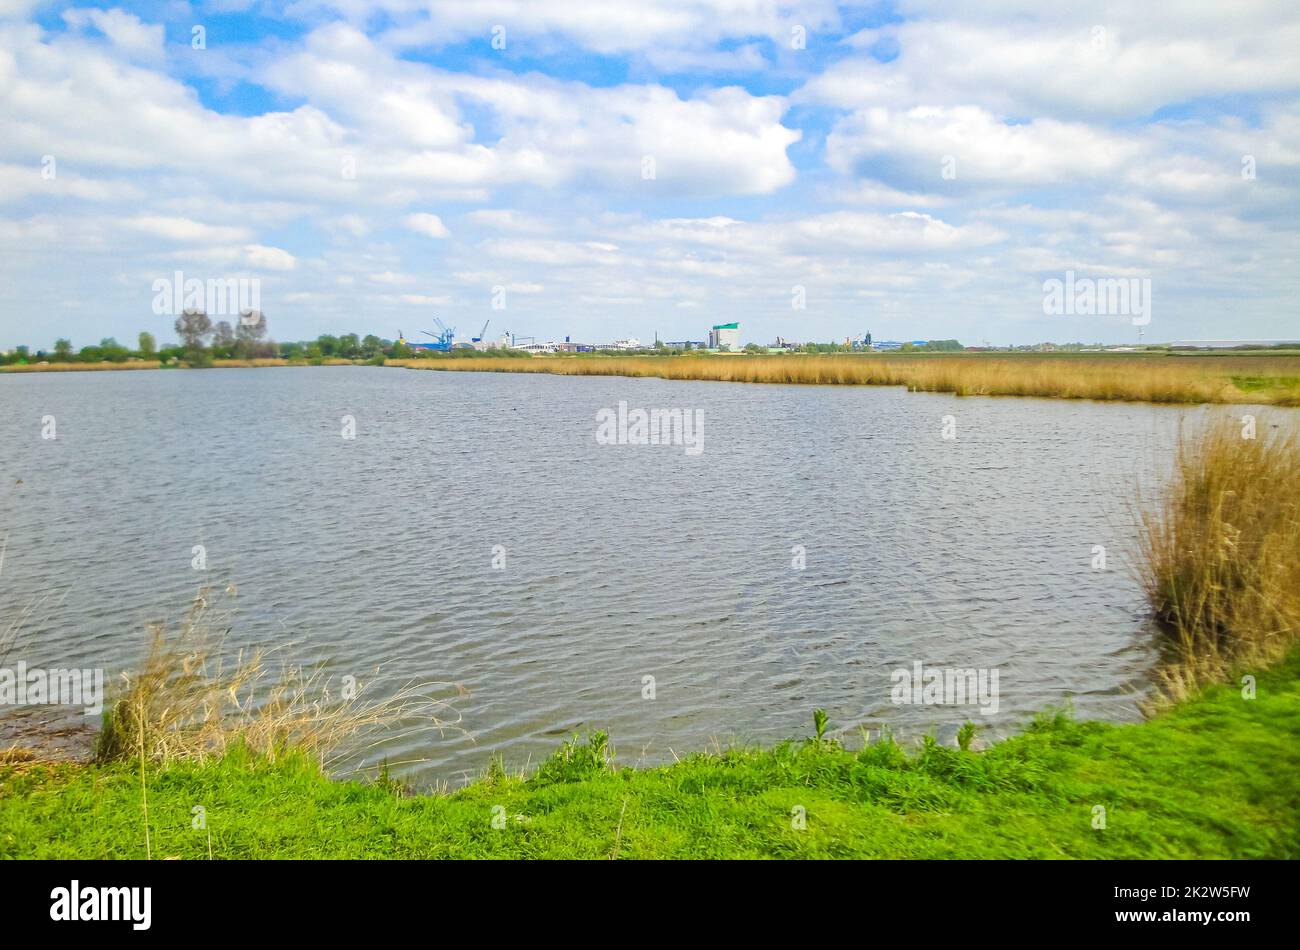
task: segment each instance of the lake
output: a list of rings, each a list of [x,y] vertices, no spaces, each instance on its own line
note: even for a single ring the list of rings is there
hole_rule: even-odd
[[[26,613],[18,655],[30,665],[103,667],[111,679],[141,658],[147,622],[179,618],[202,583],[237,587],[229,643],[279,646],[281,656],[390,691],[409,681],[443,682],[461,723],[443,735],[389,736],[366,759],[386,757],[414,782],[460,784],[499,753],[511,769],[534,765],[576,730],[607,729],[624,763],[656,763],[721,743],[754,743],[810,734],[812,709],[824,706],[834,727],[951,738],[966,718],[998,736],[1017,730],[1038,709],[1070,702],[1081,716],[1135,720],[1157,647],[1132,562],[1136,490],[1165,478],[1179,425],[1207,410],[1134,404],[916,394],[893,388],[753,385],[638,379],[323,367],[0,376],[0,538],[7,539],[0,583],[0,628]],[[891,673],[914,666],[997,670],[999,709],[893,703]],[[703,449],[597,441],[597,414],[626,406],[699,412]],[[206,551],[206,570],[194,568],[196,544]],[[41,438],[50,415],[57,437]]]

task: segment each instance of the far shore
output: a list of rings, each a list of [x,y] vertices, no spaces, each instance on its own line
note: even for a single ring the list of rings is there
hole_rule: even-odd
[[[478,354],[383,360],[383,366],[423,370],[619,376],[748,383],[905,386],[909,391],[1180,404],[1223,404],[1300,406],[1300,355],[1246,352],[1183,359],[1184,354],[1152,351],[1136,353],[949,353],[760,355],[738,354],[623,356],[553,355],[524,358]],[[0,366],[0,373],[26,373],[182,369],[184,364],[135,359],[124,362],[29,363]],[[214,360],[212,368],[381,365],[373,361],[325,357],[311,360],[275,358]]]
[[[172,364],[164,365],[155,360],[134,359],[123,362],[102,361],[93,363],[79,362],[65,362],[61,363],[43,362],[0,366],[0,373],[79,372],[186,369],[193,368],[182,364]],[[252,368],[317,365],[364,365],[365,361],[329,358],[314,363],[304,360],[289,360],[281,358],[259,358],[243,360],[234,359],[224,360],[214,360],[210,367],[199,368]]]

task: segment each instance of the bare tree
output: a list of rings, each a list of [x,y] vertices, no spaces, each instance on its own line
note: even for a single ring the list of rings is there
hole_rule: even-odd
[[[250,358],[258,355],[267,332],[267,322],[264,314],[256,310],[241,311],[238,327],[236,329],[236,346],[239,356],[243,358]]]
[[[175,322],[174,327],[183,344],[187,348],[200,349],[204,347],[206,338],[212,333],[213,328],[210,319],[202,310],[192,309],[186,309]]]
[[[191,365],[205,365],[210,363],[210,356],[205,345],[205,340],[212,332],[212,324],[208,316],[203,311],[195,309],[186,309],[175,323],[175,330],[183,343],[186,361]]]

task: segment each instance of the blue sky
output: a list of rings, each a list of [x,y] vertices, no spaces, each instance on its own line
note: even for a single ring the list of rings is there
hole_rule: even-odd
[[[752,0],[647,0],[634,4],[421,0],[153,3],[101,6],[0,0],[0,347],[134,338],[143,329],[169,340],[173,315],[153,312],[157,279],[257,279],[272,336],[283,341],[351,331],[390,336],[443,321],[476,334],[483,323],[541,339],[702,338],[711,323],[740,320],[743,339],[957,338],[965,342],[1134,341],[1131,319],[1043,314],[1044,282],[1066,275],[1151,280],[1149,339],[1299,337],[1300,17],[1292,3],[1183,3],[1157,10],[1085,0],[1062,10],[1025,2],[854,4]]]

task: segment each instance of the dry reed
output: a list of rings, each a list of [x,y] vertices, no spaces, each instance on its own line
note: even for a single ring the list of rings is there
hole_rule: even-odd
[[[101,760],[140,758],[154,763],[217,758],[239,745],[270,761],[289,753],[307,753],[328,767],[368,749],[357,740],[374,731],[384,738],[430,730],[440,732],[458,722],[439,718],[449,708],[446,701],[430,697],[429,692],[442,684],[410,684],[379,700],[367,700],[361,687],[333,695],[326,674],[288,665],[274,678],[265,669],[266,651],[241,651],[227,658],[214,631],[225,625],[209,605],[214,593],[206,588],[198,594],[177,631],[171,634],[161,625],[153,626],[150,650],[138,672],[123,675],[123,689],[108,710],[96,753]]]
[[[1205,683],[1276,661],[1300,639],[1300,439],[1294,429],[1260,425],[1254,438],[1237,420],[1223,421],[1181,439],[1173,479],[1161,504],[1142,511],[1141,566],[1149,602],[1175,649],[1175,659],[1161,671],[1164,699],[1179,700]]]
[[[525,372],[570,375],[608,375],[753,383],[904,386],[913,391],[979,395],[1027,396],[1176,403],[1234,403],[1300,405],[1300,361],[1292,357],[1189,359],[1160,356],[998,356],[975,354],[934,356],[739,356],[486,358],[459,360],[430,358],[387,362],[407,368],[454,371]],[[1261,382],[1249,390],[1237,387],[1233,380],[1248,377]]]

